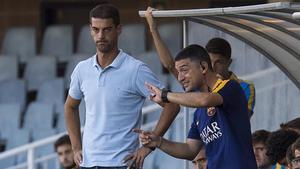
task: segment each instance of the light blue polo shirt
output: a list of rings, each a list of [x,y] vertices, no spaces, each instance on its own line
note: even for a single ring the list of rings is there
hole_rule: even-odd
[[[141,117],[142,107],[146,98],[149,96],[149,92],[145,86],[145,81],[162,88],[162,85],[154,74],[147,65],[123,52],[121,49],[119,54],[110,65],[103,69],[97,64],[96,55],[79,63],[75,68],[71,76],[71,80],[69,94],[72,98],[79,100],[84,98],[86,105],[86,119],[83,136],[83,163],[80,165],[84,167],[101,166],[126,166],[123,162],[123,158],[130,153],[134,152],[139,147],[138,135],[130,130],[134,128],[139,128],[141,124]]]

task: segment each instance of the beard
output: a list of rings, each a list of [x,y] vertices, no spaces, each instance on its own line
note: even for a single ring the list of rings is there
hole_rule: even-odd
[[[99,52],[100,51],[102,53],[110,53],[108,52],[112,51],[112,45],[108,44],[109,45],[97,45],[99,44],[96,45]]]
[[[272,165],[271,162],[267,161],[262,161],[264,162],[257,163],[258,167],[261,168],[266,168]]]
[[[107,53],[111,52],[113,48],[113,44],[111,42],[105,41],[97,41],[96,44],[97,50],[101,52],[102,53]]]
[[[72,165],[63,167],[65,169],[75,169],[76,165],[74,162]]]

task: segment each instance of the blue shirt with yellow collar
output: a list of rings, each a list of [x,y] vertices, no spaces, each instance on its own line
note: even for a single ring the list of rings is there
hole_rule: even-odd
[[[194,120],[189,131],[188,138],[201,140],[205,145],[208,162],[207,169],[257,169],[256,163],[252,147],[250,123],[247,113],[247,103],[245,95],[239,83],[233,80],[220,80],[219,78],[215,85],[212,92],[219,93],[223,99],[223,104],[215,107],[205,108],[198,108],[194,114]]]
[[[233,80],[237,81],[239,83],[243,90],[247,100],[248,112],[250,118],[252,116],[254,112],[255,100],[255,89],[254,84],[244,80],[240,79],[232,72],[230,72],[231,74],[230,79]]]

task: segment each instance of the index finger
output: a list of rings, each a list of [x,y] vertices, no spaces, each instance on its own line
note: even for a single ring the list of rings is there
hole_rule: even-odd
[[[126,156],[125,157],[123,160],[124,164],[125,163],[128,161],[133,159],[134,155],[132,154],[130,154]]]
[[[148,136],[146,135],[151,135],[151,132],[149,131],[145,131],[140,129],[134,128],[136,129],[132,129],[133,132],[145,135]]]
[[[152,7],[148,6],[146,11],[149,13],[152,12]]]
[[[142,132],[143,134],[143,130],[136,128],[132,129],[133,132],[141,134]]]

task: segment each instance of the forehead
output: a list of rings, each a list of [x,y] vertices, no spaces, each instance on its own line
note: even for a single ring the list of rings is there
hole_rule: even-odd
[[[69,150],[72,150],[72,148],[70,144],[64,144],[57,147],[57,152],[61,152]]]
[[[216,53],[209,53],[209,56],[211,60],[226,60],[228,59],[224,56],[220,54]]]
[[[175,67],[178,68],[185,66],[188,66],[192,63],[190,59],[188,58],[184,59],[182,59],[175,62]]]
[[[253,147],[266,147],[266,145],[261,142],[257,143],[253,143]]]
[[[103,27],[112,26],[114,25],[113,20],[112,18],[93,18],[92,16],[91,21],[91,26],[96,27]]]

